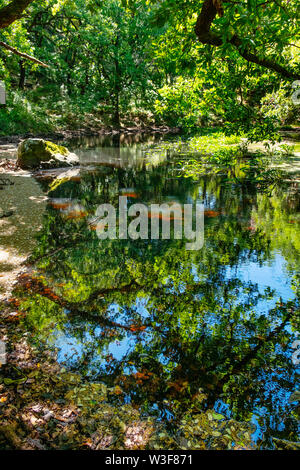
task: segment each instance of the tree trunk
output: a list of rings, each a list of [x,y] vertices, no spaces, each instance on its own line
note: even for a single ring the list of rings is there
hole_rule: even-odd
[[[112,119],[112,123],[116,128],[120,128],[120,118],[119,99],[119,92],[117,89],[115,93],[114,106],[114,111]]]
[[[19,89],[23,90],[25,88],[26,76],[26,70],[24,66],[24,61],[22,60],[19,61],[20,70],[19,87]]]
[[[8,26],[21,17],[23,12],[27,7],[29,4],[33,2],[33,0],[14,0],[9,3],[9,4],[5,6],[0,9],[0,29],[8,27]]]
[[[117,35],[116,40],[115,46],[116,48],[116,53],[114,61],[115,63],[115,67],[114,88],[114,112],[112,120],[115,127],[120,128],[120,74],[120,70],[118,54],[119,52],[119,35]]]

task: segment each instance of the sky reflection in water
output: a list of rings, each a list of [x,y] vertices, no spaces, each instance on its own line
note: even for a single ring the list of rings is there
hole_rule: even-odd
[[[44,308],[45,324],[39,326],[38,336],[57,348],[59,361],[93,379],[123,386],[128,399],[151,411],[174,415],[174,402],[177,408],[188,407],[199,387],[208,395],[207,405],[238,419],[247,419],[259,425],[255,434],[256,439],[273,434],[283,437],[298,430],[295,420],[290,417],[291,409],[288,399],[297,386],[297,366],[291,361],[292,347],[300,321],[289,311],[295,307],[295,290],[292,286],[299,267],[298,249],[299,223],[294,224],[299,206],[299,194],[291,189],[276,188],[271,194],[260,194],[250,185],[228,186],[221,177],[201,177],[196,183],[187,178],[179,178],[176,162],[167,152],[152,150],[153,158],[151,165],[151,151],[137,145],[107,149],[92,143],[89,149],[81,148],[80,154],[85,167],[76,178],[67,180],[52,190],[37,248],[37,273],[42,274],[51,288],[68,306],[64,308],[48,304],[41,306],[33,297],[32,318],[34,309]],[[211,213],[205,219],[205,246],[198,252],[186,252],[184,241],[100,241],[88,225],[88,218],[94,214],[99,204],[106,202],[115,204],[126,189],[130,190],[129,203],[159,203],[176,200],[181,203],[201,201]],[[60,207],[57,200],[74,201],[83,208],[81,217],[65,217],[66,207]],[[49,182],[41,180],[40,184],[47,190]],[[75,238],[70,245],[66,242],[72,233]],[[47,258],[46,252],[55,254]]]

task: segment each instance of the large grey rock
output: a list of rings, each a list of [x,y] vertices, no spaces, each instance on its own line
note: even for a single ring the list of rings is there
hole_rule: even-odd
[[[17,164],[20,168],[25,169],[51,168],[66,167],[74,166],[79,164],[79,158],[73,153],[69,152],[67,148],[42,139],[35,139],[31,138],[25,140],[18,145]]]

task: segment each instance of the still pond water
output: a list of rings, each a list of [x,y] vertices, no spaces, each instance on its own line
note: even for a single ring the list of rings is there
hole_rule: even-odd
[[[151,137],[147,143],[140,144],[136,136],[130,142],[117,139],[86,140],[74,143],[74,149],[84,164],[58,181],[44,175],[38,181],[49,197],[34,255],[36,275],[46,288],[43,295],[36,292],[24,299],[28,312],[28,320],[36,338],[57,350],[58,360],[69,370],[80,372],[87,380],[102,381],[110,386],[118,385],[125,392],[120,399],[140,406],[142,410],[167,421],[191,407],[199,388],[208,397],[202,404],[237,420],[249,420],[257,426],[253,438],[265,448],[271,447],[271,435],[296,441],[298,423],[295,412],[296,404],[288,401],[298,385],[299,369],[294,347],[299,329],[299,316],[297,312],[296,283],[299,272],[300,229],[299,224],[299,192],[295,184],[262,191],[252,184],[228,184],[223,176],[201,176],[196,180],[185,178],[180,173],[176,156],[161,147],[161,137]],[[127,196],[129,206],[138,202],[149,205],[155,203],[203,203],[205,207],[205,240],[203,248],[198,251],[186,251],[184,240],[99,240],[95,228],[97,224],[95,213],[100,204],[109,203],[117,207],[119,195]]]

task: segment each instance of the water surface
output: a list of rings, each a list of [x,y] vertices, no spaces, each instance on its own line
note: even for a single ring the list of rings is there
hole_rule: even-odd
[[[83,163],[81,169],[55,181],[47,176],[38,180],[44,192],[48,191],[49,199],[34,255],[36,287],[23,298],[24,306],[28,311],[27,320],[37,341],[57,349],[58,360],[68,369],[80,372],[87,380],[102,381],[110,386],[119,385],[123,392],[116,400],[134,403],[146,413],[153,414],[170,423],[188,409],[197,410],[196,398],[200,389],[207,397],[200,407],[212,407],[229,417],[252,422],[257,426],[253,438],[264,448],[272,447],[272,436],[296,440],[298,424],[294,403],[289,403],[289,398],[298,386],[299,368],[293,359],[293,346],[299,327],[298,301],[296,297],[296,285],[299,272],[299,193],[297,185],[277,186],[263,192],[251,184],[228,184],[225,177],[205,175],[195,181],[180,175],[175,155],[156,147],[162,138],[158,137],[145,144],[113,141],[73,143]],[[186,251],[184,240],[99,240],[95,228],[95,214],[99,204],[110,203],[117,206],[119,195],[127,195],[129,205],[139,202],[149,205],[155,203],[203,203],[205,207],[205,243],[200,251]]]

